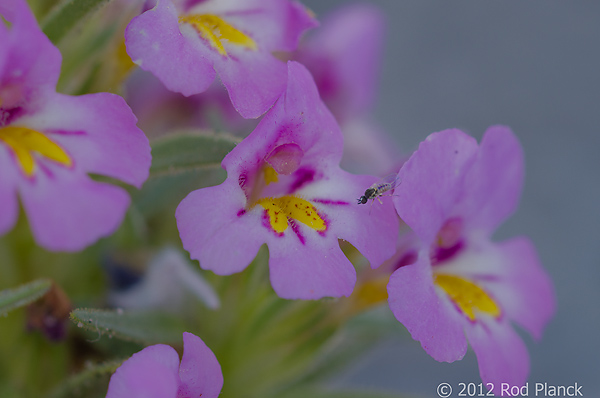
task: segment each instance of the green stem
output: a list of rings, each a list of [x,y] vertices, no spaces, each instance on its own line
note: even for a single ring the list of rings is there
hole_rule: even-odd
[[[53,43],[57,43],[72,29],[82,20],[110,1],[111,0],[64,0],[53,9],[44,19],[41,23],[41,27],[43,31]]]

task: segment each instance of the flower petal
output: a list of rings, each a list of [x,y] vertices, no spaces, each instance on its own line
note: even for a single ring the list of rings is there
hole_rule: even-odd
[[[213,353],[200,338],[190,333],[183,332],[184,350],[179,371],[179,375],[181,382],[178,396],[192,397],[213,398],[218,397],[223,385],[223,376],[219,362]]]
[[[111,377],[106,398],[176,398],[179,381],[178,371],[179,365],[179,358],[177,352],[170,346],[160,344],[147,347],[135,354],[121,365]]]
[[[340,8],[323,19],[322,25],[299,49],[296,59],[307,67],[314,76],[322,98],[339,122],[344,124],[347,120],[367,112],[374,102],[383,44],[385,22],[381,11],[376,7],[366,3],[348,5]]]
[[[335,119],[320,99],[318,92],[310,74],[306,68],[297,62],[288,62],[288,81],[286,90],[273,107],[263,118],[254,131],[223,159],[222,166],[230,173],[240,175],[246,170],[250,170],[265,159],[278,145],[293,143],[300,147],[304,153],[302,160],[303,164],[315,165],[321,168],[328,166],[338,166],[342,156],[343,144],[343,137]]]
[[[407,329],[415,340],[420,341],[423,349],[437,361],[451,362],[462,359],[467,349],[467,342],[463,330],[465,321],[447,297],[437,293],[433,281],[432,271],[427,252],[423,250],[415,263],[401,267],[392,274],[388,284],[389,305],[394,315]]]
[[[478,322],[470,325],[466,329],[467,338],[477,357],[481,377],[484,383],[493,383],[495,394],[499,394],[501,384],[506,383],[512,386],[523,386],[528,376],[530,365],[529,355],[526,346],[519,336],[507,322],[498,322],[491,320],[487,322]]]
[[[210,13],[226,16],[227,21],[243,32],[249,32],[253,39],[268,52],[279,51],[294,51],[298,44],[300,37],[304,31],[318,25],[316,19],[310,15],[307,9],[298,2],[286,0],[213,0],[200,3],[197,8],[193,8],[193,12]]]
[[[286,73],[287,69],[285,64],[268,53],[248,51],[238,53],[236,58],[220,58],[215,61],[215,68],[218,72],[221,80],[227,89],[232,103],[236,110],[245,118],[257,118],[270,108],[285,89],[287,77]]]
[[[463,182],[465,171],[472,163],[478,148],[476,140],[459,130],[454,129],[432,134],[420,144],[419,148],[404,165],[400,171],[399,176],[402,182],[395,190],[394,202],[398,213],[404,222],[412,228],[425,244],[431,243],[444,222],[449,218],[455,215],[455,205],[463,191]]]
[[[36,90],[41,86],[54,89],[60,73],[61,55],[59,51],[42,32],[39,28],[36,20],[25,1],[21,0],[4,1],[0,7],[0,12],[12,25],[8,31],[7,40],[0,43],[8,50],[4,54],[0,51],[0,81],[3,86],[13,84],[21,86],[28,90]],[[8,104],[4,101],[4,106],[17,106],[17,103]],[[0,87],[0,100],[2,92],[3,87]]]
[[[338,202],[347,201],[345,205],[327,204],[327,202],[320,204],[332,224],[331,233],[337,237],[351,243],[369,261],[372,268],[376,268],[393,256],[396,250],[399,222],[391,197],[381,197],[381,203],[376,200],[363,206],[356,203],[356,199],[362,195],[366,189],[376,182],[376,178],[369,176],[357,176],[340,170],[330,173],[330,180],[316,183],[309,189],[315,196],[327,191],[329,197],[342,199]]]
[[[362,118],[355,118],[347,121],[342,125],[342,130],[344,137],[344,142],[343,157],[341,163],[341,168],[353,173],[364,173],[373,175],[384,176],[393,172],[396,173],[409,156],[401,153],[400,149],[388,133],[387,135],[380,127]]]
[[[77,175],[68,170],[56,165],[47,165],[45,172],[50,175],[37,175],[35,181],[24,180],[19,183],[19,190],[22,202],[29,220],[33,234],[39,244],[49,250],[66,251],[75,251],[80,250],[104,236],[112,234],[121,223],[130,201],[128,194],[124,189],[108,184],[93,181],[86,176]]]
[[[259,214],[245,213],[243,210],[246,204],[246,199],[243,192],[235,181],[230,178],[221,185],[197,190],[191,193],[181,202],[176,211],[177,225],[184,248],[188,251],[193,259],[199,260],[202,268],[211,270],[221,275],[226,275],[241,271],[249,265],[256,255],[260,247],[266,240],[267,232],[261,223]]]
[[[345,257],[338,244],[337,239],[328,238],[313,234],[302,234],[306,242],[302,243],[297,237],[290,233],[283,236],[270,237],[268,244],[269,248],[269,263],[271,283],[275,291],[280,297],[288,299],[319,299],[325,297],[338,297],[350,295],[356,282],[356,272],[351,262]]]
[[[179,92],[187,96],[205,91],[211,84],[215,77],[216,73],[212,65],[194,45],[180,32],[178,20],[178,13],[171,0],[158,0],[157,6],[132,19],[125,31],[125,40],[127,51],[132,60],[143,69],[151,72],[157,76],[169,90]]]
[[[12,167],[14,167],[12,163],[12,157],[7,148],[0,144],[0,170],[3,170],[0,173],[0,207],[3,211],[0,211],[0,235],[4,234],[12,228],[16,222],[19,214],[19,208],[17,198],[17,192],[16,183],[13,178],[14,174],[7,172]]]
[[[14,123],[26,126],[38,131],[53,132],[52,139],[65,149],[72,158],[77,171],[83,173],[94,173],[116,178],[137,187],[141,186],[148,176],[151,159],[149,143],[143,132],[136,127],[136,118],[122,98],[116,95],[107,93],[97,93],[77,97],[57,94],[46,97],[38,112],[20,118]]]
[[[547,273],[543,268],[537,255],[535,248],[529,239],[525,237],[520,237],[498,244],[498,253],[504,266],[502,272],[505,282],[491,289],[500,300],[503,308],[509,317],[523,327],[537,339],[541,338],[543,330],[555,313],[556,309],[556,300],[552,282]]]
[[[463,198],[460,203],[461,213],[465,215],[464,221],[469,224],[469,229],[481,229],[490,234],[507,218],[515,211],[521,194],[524,178],[524,157],[522,148],[516,137],[508,127],[502,126],[492,126],[485,133],[475,160],[465,176]]]
[[[515,321],[529,332],[537,339],[541,338],[542,331],[554,314],[556,307],[555,296],[551,280],[541,265],[534,247],[528,238],[522,237],[515,238],[498,244],[489,242],[485,236],[478,240],[472,239],[467,247],[461,254],[451,261],[439,266],[447,274],[462,276],[474,281],[488,293],[501,308],[501,313],[510,319]]]

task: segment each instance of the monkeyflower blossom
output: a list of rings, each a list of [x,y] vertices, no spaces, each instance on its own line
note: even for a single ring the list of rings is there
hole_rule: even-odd
[[[106,398],[181,398],[194,397],[211,398],[218,397],[223,385],[223,377],[220,365],[214,354],[201,339],[193,334],[185,332],[183,334],[184,350],[180,364],[178,354],[171,346],[160,344],[147,347],[126,360],[115,372],[111,377]]]
[[[399,224],[390,199],[370,206],[356,205],[356,199],[375,181],[376,177],[352,175],[339,169],[343,143],[342,134],[334,118],[320,99],[313,79],[301,64],[289,61],[287,89],[251,134],[233,149],[223,160],[222,166],[227,172],[227,180],[220,185],[191,192],[181,203],[175,213],[183,246],[202,267],[223,275],[242,271],[255,257],[261,245],[266,243],[269,249],[270,278],[273,288],[280,297],[294,299],[316,299],[327,296],[350,296],[356,280],[355,269],[339,248],[338,239],[348,240],[376,267],[393,255]]]
[[[495,126],[487,130],[479,147],[473,138],[458,130],[448,130],[430,135],[400,170],[401,185],[395,190],[394,202],[399,215],[421,240],[416,259],[412,264],[400,266],[392,275],[388,284],[389,304],[395,316],[434,359],[449,362],[462,359],[466,352],[468,340],[477,357],[482,381],[493,384],[495,393],[499,393],[501,384],[524,385],[529,372],[529,357],[525,344],[513,328],[513,322],[528,331],[535,339],[540,339],[545,326],[555,312],[555,299],[552,283],[540,263],[533,244],[524,236],[497,243],[490,241],[491,233],[516,209],[523,184],[524,164],[522,149],[514,134],[507,127]]]
[[[369,119],[376,97],[386,26],[386,20],[381,10],[372,4],[346,4],[323,18],[319,28],[312,31],[302,40],[293,58],[306,66],[313,76],[323,101],[337,119],[344,135],[344,153],[341,164],[344,169],[357,173],[370,173],[383,176],[400,169],[402,157],[399,150],[395,144],[382,129]]]
[[[104,175],[138,187],[147,179],[151,159],[148,141],[141,130],[136,127],[136,119],[122,98],[113,94],[101,93],[75,97],[56,93],[55,86],[60,72],[61,56],[58,50],[40,30],[34,17],[23,0],[8,0],[0,4],[0,14],[11,23],[10,28],[0,22],[0,208],[0,235],[14,227],[19,213],[19,199],[26,213],[34,238],[45,249],[71,251],[79,250],[116,230],[122,220],[131,200],[125,190],[111,184],[94,181],[87,174]]]
[[[155,6],[132,20],[126,29],[125,36],[127,51],[133,61],[159,78],[169,90],[179,92],[187,96],[205,91],[211,85],[217,73],[228,91],[234,107],[244,118],[256,118],[270,108],[285,88],[287,72],[285,63],[274,57],[273,52],[287,52],[295,50],[300,36],[306,29],[316,26],[316,22],[304,7],[295,2],[287,0],[234,0],[230,1],[210,0],[158,0]]]

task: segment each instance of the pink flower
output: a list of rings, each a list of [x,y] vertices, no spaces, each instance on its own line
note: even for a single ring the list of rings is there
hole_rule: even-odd
[[[111,377],[106,398],[183,398],[192,397],[213,398],[218,396],[223,386],[223,377],[219,363],[213,353],[199,337],[187,332],[183,333],[184,351],[182,359],[180,364],[178,354],[172,347],[161,344],[150,346],[135,354],[121,365]]]
[[[151,158],[148,140],[136,126],[136,120],[123,99],[113,94],[103,93],[75,97],[56,93],[55,87],[60,71],[61,56],[59,52],[42,33],[25,2],[21,0],[11,0],[0,5],[0,13],[12,24],[10,29],[0,23],[0,209],[0,235],[14,227],[19,211],[19,198],[28,217],[32,232],[39,245],[51,250],[76,251],[115,231],[120,224],[131,200],[125,190],[111,184],[94,181],[87,174],[100,174],[139,187],[147,179]]]
[[[322,19],[320,28],[311,32],[301,43],[294,57],[299,62],[306,66],[313,75],[323,101],[337,119],[344,135],[344,153],[341,164],[344,169],[352,172],[374,174],[382,176],[399,170],[403,159],[397,146],[379,126],[370,120],[370,114],[376,98],[386,26],[386,21],[381,11],[375,6],[366,3],[345,5]]]
[[[391,277],[388,285],[389,305],[395,316],[434,359],[449,362],[462,359],[467,349],[467,340],[477,355],[482,381],[493,383],[497,393],[501,382],[519,386],[525,383],[529,370],[529,356],[525,345],[513,328],[514,322],[539,339],[545,326],[555,312],[555,299],[552,283],[540,263],[532,243],[525,236],[494,244],[490,238],[495,229],[516,209],[523,182],[523,153],[517,139],[507,127],[495,126],[487,130],[479,147],[476,141],[459,130],[448,130],[430,135],[406,163],[398,174],[403,183],[396,189],[394,201],[399,215],[413,230],[421,241],[416,262],[399,267]]]
[[[341,132],[335,120],[320,99],[315,84],[307,70],[299,63],[289,62],[287,89],[251,134],[223,159],[222,165],[229,175],[222,185],[194,191],[180,203],[176,213],[179,231],[184,247],[203,268],[225,275],[241,271],[251,262],[263,243],[268,245],[271,283],[279,296],[286,298],[316,299],[326,296],[348,296],[352,292],[356,277],[355,269],[338,246],[338,238],[349,241],[376,267],[393,255],[398,229],[398,222],[390,199],[371,207],[356,205],[356,199],[375,181],[375,177],[350,175],[339,168],[343,145]]]
[[[300,4],[287,0],[209,0],[205,1],[183,0],[158,0],[156,6],[132,20],[125,32],[127,51],[133,61],[159,78],[167,88],[187,96],[205,91],[212,83],[217,72],[228,91],[233,105],[244,118],[256,118],[270,108],[285,88],[286,78],[286,65],[271,54],[276,51],[294,51],[300,35],[307,29],[315,26],[316,22]]]

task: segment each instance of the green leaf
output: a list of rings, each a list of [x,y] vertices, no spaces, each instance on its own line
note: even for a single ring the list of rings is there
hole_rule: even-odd
[[[81,308],[73,311],[70,316],[71,320],[79,327],[102,335],[106,334],[110,337],[114,336],[126,340],[135,341],[147,344],[166,343],[180,344],[182,340],[182,334],[186,329],[181,319],[166,313],[158,312],[127,312],[119,310],[109,310],[89,309]]]
[[[180,203],[190,192],[197,189],[213,185],[217,185],[224,181],[226,174],[224,170],[215,168],[213,169],[202,169],[185,171],[170,175],[164,175],[148,179],[141,190],[132,192],[133,202],[138,211],[143,215],[147,217],[155,214],[160,211],[174,207]]]
[[[22,285],[16,288],[0,291],[0,314],[5,314],[12,310],[26,305],[36,300],[45,294],[53,283],[47,279],[39,279],[24,285]]]
[[[77,398],[81,397],[92,398],[100,398],[105,397],[110,377],[122,363],[122,361],[112,361],[110,362],[93,365],[70,378],[51,392],[48,398]]]
[[[150,171],[151,178],[163,175],[172,175],[191,170],[220,168],[222,159],[232,150],[239,141],[237,138],[223,134],[216,134],[204,133],[200,131],[190,131],[186,132],[174,133],[157,140],[152,143],[152,165]]]
[[[160,211],[175,206],[193,190],[221,183],[226,178],[226,173],[221,167],[221,160],[236,146],[238,140],[230,136],[203,133],[198,130],[171,134],[152,143],[152,153],[153,159],[149,178],[141,190],[132,192],[134,206],[145,216],[150,216]]]
[[[111,0],[64,0],[54,8],[44,19],[41,23],[41,27],[43,31],[53,43],[57,43],[72,29],[83,19]]]

